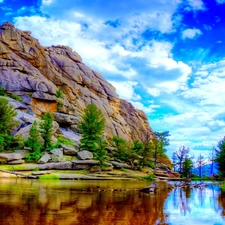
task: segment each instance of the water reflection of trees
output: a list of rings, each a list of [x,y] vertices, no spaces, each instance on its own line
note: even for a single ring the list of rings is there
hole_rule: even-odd
[[[174,188],[173,195],[173,204],[174,208],[179,208],[181,213],[181,214],[186,215],[189,211],[189,214],[191,210],[190,209],[188,200],[191,196],[191,190],[189,188],[184,190],[181,188],[176,188],[175,190]]]
[[[172,195],[172,200],[173,208],[176,209],[180,209],[180,211],[182,215],[186,215],[187,213],[191,213],[191,207],[203,208],[206,207],[212,209],[216,212],[218,212],[219,208],[217,202],[218,189],[217,191],[216,187],[218,187],[212,184],[209,184],[208,187],[200,188],[177,188],[173,190]],[[225,199],[224,201],[224,207],[225,205]]]
[[[161,190],[155,194],[148,194],[142,193],[136,190],[119,190],[115,191],[109,189],[102,191],[93,190],[88,192],[71,189],[54,190],[48,189],[48,186],[31,186],[31,189],[23,190],[23,187],[14,190],[12,185],[10,184],[3,190],[7,190],[7,195],[2,195],[0,202],[1,213],[0,216],[1,225],[19,225],[30,224],[35,225],[39,224],[50,225],[80,225],[84,224],[99,225],[103,224],[124,225],[154,225],[156,224],[167,225],[167,219],[168,215],[164,213],[164,204],[165,200],[168,196],[168,192],[166,188]],[[4,188],[0,186],[0,192]]]
[[[225,217],[225,192],[221,192],[218,197],[218,204],[220,208],[221,212],[221,216],[224,217]]]

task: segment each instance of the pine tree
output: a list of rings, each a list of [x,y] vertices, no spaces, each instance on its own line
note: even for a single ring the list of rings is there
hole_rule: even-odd
[[[186,177],[187,181],[189,181],[191,177],[191,171],[193,167],[193,161],[189,158],[185,158],[184,162],[183,163],[183,167],[182,174]]]
[[[225,136],[218,144],[218,150],[216,150],[216,158],[215,162],[216,161],[218,165],[218,169],[222,177],[225,177]]]
[[[48,112],[44,114],[42,118],[43,122],[40,125],[42,136],[44,140],[44,147],[43,145],[44,150],[50,150],[52,147],[52,140],[51,142],[52,134],[53,119],[53,115],[49,112]]]
[[[14,120],[14,118],[17,114],[17,113],[13,108],[13,106],[8,105],[8,102],[6,98],[0,97],[0,151],[4,150],[5,149],[10,148],[11,144],[15,141],[16,141],[16,138],[12,136],[12,128],[17,125],[18,125],[19,122]]]
[[[93,151],[95,147],[95,144],[99,142],[99,140],[103,138],[102,137],[104,131],[105,123],[105,119],[100,109],[99,110],[95,104],[89,104],[85,109],[82,117],[82,121],[80,123],[78,127],[81,130],[82,136],[80,140],[80,149],[82,150],[86,150]]]
[[[108,153],[106,149],[107,143],[105,140],[99,139],[99,140],[95,145],[94,151],[94,155],[95,159],[99,161],[100,172],[101,174],[101,170],[105,165],[105,160],[108,159]]]
[[[40,151],[42,147],[40,140],[40,132],[37,127],[37,123],[36,120],[35,120],[29,132],[29,138],[25,141],[25,145],[31,148],[30,152],[40,152]]]

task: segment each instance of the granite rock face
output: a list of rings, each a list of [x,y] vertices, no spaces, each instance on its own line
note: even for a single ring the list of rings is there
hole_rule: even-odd
[[[134,139],[144,140],[147,131],[153,133],[149,125],[146,115],[141,111],[137,109],[130,103],[124,100],[119,99],[114,87],[101,76],[98,72],[94,71],[84,64],[80,56],[70,48],[65,46],[58,46],[44,47],[40,45],[37,39],[33,38],[29,32],[16,29],[12,24],[7,22],[0,26],[0,83],[5,89],[9,97],[12,94],[16,94],[22,98],[21,106],[16,105],[18,111],[30,114],[36,117],[40,117],[46,112],[52,112],[60,127],[66,128],[70,130],[75,130],[78,122],[85,107],[90,103],[96,104],[103,113],[106,119],[105,137],[111,137],[116,135],[127,140],[136,140]],[[57,96],[57,92],[60,88],[62,92],[62,96]],[[29,124],[23,122],[23,127]]]

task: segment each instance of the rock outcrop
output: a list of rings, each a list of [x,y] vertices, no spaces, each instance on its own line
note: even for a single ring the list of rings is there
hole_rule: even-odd
[[[20,111],[21,129],[32,123],[23,118],[28,118],[28,114],[32,115],[36,118],[49,111],[53,113],[59,126],[73,131],[77,131],[77,125],[81,117],[82,112],[88,103],[95,103],[103,113],[106,119],[105,136],[110,137],[116,135],[127,140],[136,140],[134,139],[144,140],[147,131],[152,133],[146,115],[141,111],[137,109],[130,103],[124,100],[119,99],[114,87],[109,83],[97,72],[92,70],[83,63],[81,57],[69,47],[61,46],[44,47],[39,44],[38,40],[32,37],[29,32],[16,29],[12,24],[7,22],[0,26],[0,85],[4,87],[9,97],[13,94],[19,95],[23,102],[15,106],[17,111]],[[56,95],[59,88],[62,92],[62,96]]]

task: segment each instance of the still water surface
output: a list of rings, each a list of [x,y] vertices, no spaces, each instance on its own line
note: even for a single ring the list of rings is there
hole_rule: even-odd
[[[209,184],[209,186],[203,189],[191,189],[183,190],[178,188],[173,190],[167,191],[166,183],[160,182],[160,190],[155,194],[143,194],[137,190],[151,184],[144,181],[45,181],[18,179],[0,179],[0,224],[3,225],[97,225],[153,225],[157,224],[186,225],[221,225],[225,224],[225,195],[221,193],[217,184]]]

